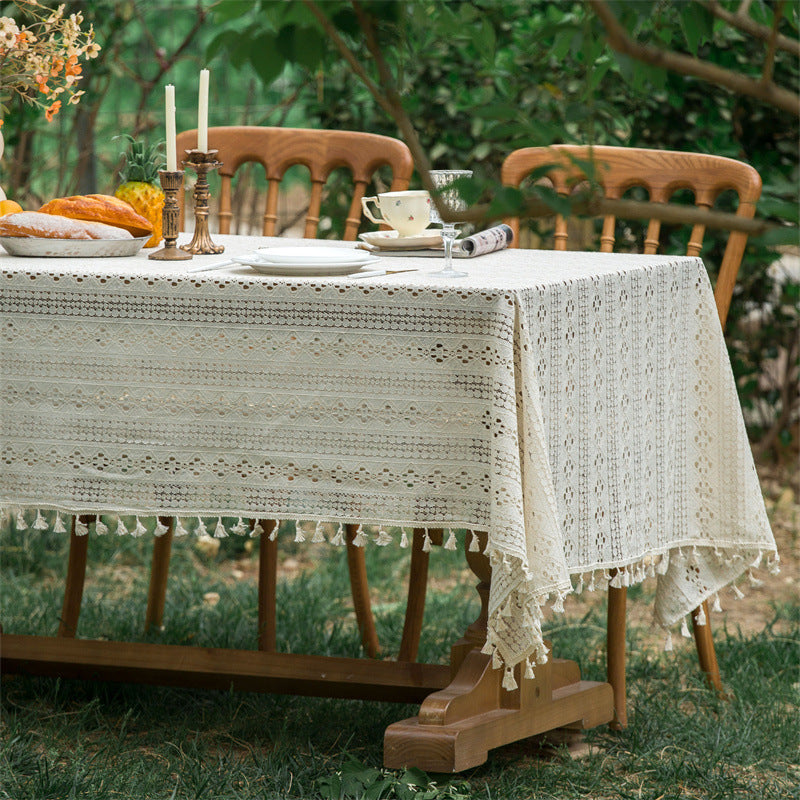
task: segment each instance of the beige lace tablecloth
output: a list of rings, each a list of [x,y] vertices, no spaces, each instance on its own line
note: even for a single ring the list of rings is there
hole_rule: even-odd
[[[222,516],[296,520],[298,536],[344,543],[335,526],[348,521],[365,525],[358,542],[395,540],[391,526],[447,527],[476,547],[471,531],[487,531],[493,571],[488,647],[506,667],[543,658],[540,625],[546,602],[559,609],[565,593],[589,583],[605,586],[612,568],[616,585],[630,585],[657,571],[656,620],[667,626],[775,551],[706,272],[697,258],[505,250],[466,262],[469,277],[446,282],[429,274],[440,266],[430,259],[382,259],[380,266],[421,271],[376,278],[279,278],[256,274],[245,267],[187,275],[187,266],[220,260],[219,255],[169,263],[138,257],[118,259],[29,259],[0,256],[2,467],[0,501],[24,524],[42,527],[41,511],[178,516],[180,533],[193,527],[198,514],[220,536],[230,531]],[[245,253],[266,240],[219,236],[230,254]]]

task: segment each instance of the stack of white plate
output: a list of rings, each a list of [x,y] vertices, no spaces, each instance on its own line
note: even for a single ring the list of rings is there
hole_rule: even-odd
[[[313,276],[338,275],[351,274],[359,271],[365,266],[375,263],[380,260],[368,252],[349,248],[314,246],[294,246],[292,247],[273,247],[263,248],[243,256],[232,256],[233,261],[250,267],[261,273],[276,275]]]

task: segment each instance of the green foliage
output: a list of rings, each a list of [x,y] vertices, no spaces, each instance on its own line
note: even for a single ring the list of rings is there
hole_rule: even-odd
[[[657,69],[618,55],[608,48],[602,28],[586,3],[551,0],[475,0],[471,2],[362,3],[375,20],[381,50],[395,74],[402,102],[434,167],[464,167],[475,171],[476,196],[489,202],[492,212],[514,213],[523,201],[523,194],[497,186],[501,161],[515,148],[564,142],[606,144],[711,153],[749,162],[758,170],[765,184],[759,214],[784,226],[749,242],[729,318],[728,342],[744,407],[762,412],[747,417],[753,439],[771,438],[774,425],[782,427],[777,441],[791,441],[790,421],[797,407],[796,392],[776,391],[764,396],[758,377],[768,372],[775,348],[783,348],[797,327],[797,317],[780,298],[797,292],[796,279],[778,280],[768,266],[780,256],[779,245],[798,245],[798,119],[705,82]],[[296,30],[311,30],[317,24],[303,4],[260,1],[238,25],[252,25],[290,43],[281,50],[294,69],[294,86],[307,82],[297,101],[309,126],[359,129],[397,135],[396,129],[342,60],[330,41],[321,49],[317,40],[302,61],[293,50]],[[764,60],[764,44],[713,18],[701,3],[662,1],[612,4],[621,21],[641,41],[693,55],[723,68],[759,78]],[[375,82],[378,77],[349,3],[319,4]],[[798,61],[789,54],[778,50],[774,66],[776,81],[800,91]],[[702,255],[714,279],[728,234],[711,230],[707,234]],[[568,203],[540,186],[528,190],[560,213],[569,213]],[[680,252],[687,233],[665,226],[665,252]],[[797,8],[787,9],[780,32],[797,38]],[[772,25],[772,8],[764,4],[757,9],[762,24]],[[757,335],[751,333],[754,308],[761,314]],[[251,53],[253,67],[271,54]],[[734,210],[727,198],[722,198],[720,210]],[[224,0],[218,7],[229,15],[228,2]],[[311,72],[320,78],[311,85]]]

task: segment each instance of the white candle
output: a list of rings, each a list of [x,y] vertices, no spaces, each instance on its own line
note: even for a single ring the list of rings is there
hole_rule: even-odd
[[[208,152],[208,104],[209,82],[209,69],[203,69],[200,73],[198,112],[198,150],[204,152]]]
[[[166,118],[166,170],[172,172],[177,171],[176,139],[175,98],[175,89],[174,85],[166,85],[165,90]]]

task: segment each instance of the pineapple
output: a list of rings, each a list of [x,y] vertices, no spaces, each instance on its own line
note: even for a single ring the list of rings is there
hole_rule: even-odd
[[[130,143],[128,150],[124,153],[125,163],[120,172],[120,177],[123,182],[115,191],[116,197],[127,202],[140,214],[153,224],[153,233],[144,247],[156,247],[162,239],[162,214],[164,203],[164,193],[158,184],[158,171],[165,168],[162,158],[158,151],[158,146],[147,146],[142,142],[136,141],[130,135],[126,135]]]

